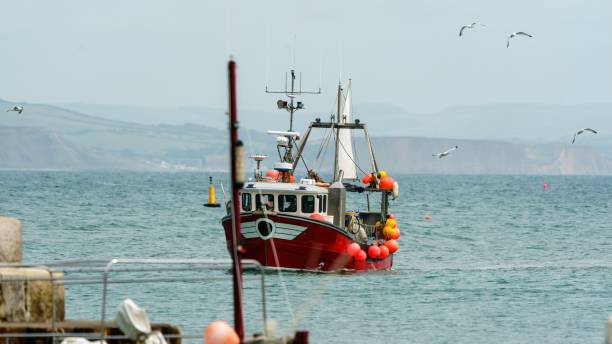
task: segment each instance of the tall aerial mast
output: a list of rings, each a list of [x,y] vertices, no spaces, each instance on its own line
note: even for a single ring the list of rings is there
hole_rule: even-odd
[[[267,84],[266,86],[265,93],[276,94],[283,94],[290,99],[288,101],[280,99],[276,102],[279,109],[284,109],[288,111],[290,115],[288,134],[293,132],[293,121],[294,113],[298,110],[304,109],[304,103],[295,99],[298,96],[305,94],[321,94],[321,88],[319,87],[318,91],[302,91],[301,82],[301,74],[300,72],[299,85],[299,90],[296,90],[296,74],[294,69],[290,69],[291,83],[290,89],[288,89],[288,77],[286,74],[285,83],[285,91],[269,91]],[[292,149],[294,145],[294,137],[290,135],[286,135],[288,141],[283,159],[284,162],[291,163],[295,161],[292,153]]]

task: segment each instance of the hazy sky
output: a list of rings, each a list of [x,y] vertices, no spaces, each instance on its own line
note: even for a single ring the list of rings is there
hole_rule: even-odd
[[[164,106],[197,105],[224,107],[226,103],[226,60],[231,52],[238,62],[240,106],[251,110],[273,111],[276,97],[262,93],[269,78],[271,88],[284,88],[284,72],[293,65],[304,73],[303,88],[318,88],[321,74],[324,95],[304,98],[310,110],[330,112],[333,107],[335,86],[340,75],[352,78],[355,103],[391,103],[415,112],[434,111],[453,105],[516,102],[559,104],[612,102],[612,0],[478,1],[313,1],[195,1],[179,0],[81,1],[0,1],[0,46],[0,99],[36,102],[70,102]],[[535,36],[531,39],[518,38],[506,49],[506,37],[512,31],[527,31]],[[460,26],[475,20],[488,25],[468,32],[461,38],[457,37]]]

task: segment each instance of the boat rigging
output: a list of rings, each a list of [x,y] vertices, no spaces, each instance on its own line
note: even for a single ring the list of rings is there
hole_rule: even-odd
[[[277,108],[289,112],[289,127],[287,131],[271,130],[267,133],[275,136],[279,162],[273,164],[273,169],[263,173],[261,163],[267,156],[257,154],[250,157],[255,161],[254,178],[246,182],[233,198],[240,197],[239,214],[236,207],[222,220],[229,249],[238,241],[243,257],[257,260],[264,266],[285,269],[295,269],[313,271],[366,270],[391,268],[399,234],[395,219],[389,212],[389,197],[396,198],[399,193],[397,183],[379,169],[366,125],[359,120],[351,118],[351,80],[344,88],[339,83],[337,93],[337,112],[327,121],[322,121],[318,118],[311,122],[302,136],[294,129],[293,118],[296,111],[306,109],[303,103],[297,97],[304,94],[320,94],[321,90],[314,92],[301,90],[301,76],[296,90],[296,71],[290,70],[290,89],[287,75],[284,91],[270,91],[266,85],[266,93],[282,93],[289,99],[276,101]],[[330,184],[321,179],[316,171],[307,167],[303,155],[313,129],[324,129],[330,133],[323,141],[328,143],[333,135],[335,142],[333,175]],[[357,165],[351,133],[355,131],[363,131],[370,162],[367,172]],[[358,212],[346,210],[346,192],[366,193],[367,211]],[[380,209],[372,209],[370,203],[370,193],[380,194]],[[304,164],[306,177],[296,181],[296,173],[300,159]],[[239,217],[242,231],[236,233],[232,228],[230,219]],[[364,174],[363,186],[354,183],[357,179],[357,168]]]

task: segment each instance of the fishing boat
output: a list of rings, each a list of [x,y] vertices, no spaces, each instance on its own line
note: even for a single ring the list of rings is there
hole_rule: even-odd
[[[398,184],[378,166],[366,124],[351,118],[351,80],[344,87],[339,83],[337,90],[337,110],[327,122],[317,118],[308,126],[303,135],[293,130],[293,118],[296,111],[304,109],[304,103],[296,99],[303,94],[321,92],[305,92],[295,88],[296,72],[290,70],[291,88],[276,92],[266,90],[267,93],[282,93],[287,97],[277,101],[277,108],[289,112],[289,130],[271,130],[267,132],[275,137],[279,161],[273,164],[273,168],[265,173],[261,170],[261,162],[268,157],[261,154],[251,156],[256,166],[253,176],[239,189],[241,234],[234,238],[231,222],[232,209],[228,205],[227,214],[222,220],[228,249],[230,254],[236,239],[241,258],[254,259],[267,268],[324,272],[378,270],[391,269],[393,262],[393,257],[398,248],[396,240],[400,235],[394,216],[389,213],[389,201],[399,196]],[[325,130],[323,141],[331,142],[335,146],[331,179],[327,182],[320,177],[318,171],[306,168],[301,172],[299,162],[304,161],[309,137],[314,130]],[[369,162],[367,172],[356,163],[352,138],[354,131],[363,131]],[[347,193],[355,193],[364,198],[367,211],[347,211]],[[360,181],[357,176],[357,167],[365,174]]]

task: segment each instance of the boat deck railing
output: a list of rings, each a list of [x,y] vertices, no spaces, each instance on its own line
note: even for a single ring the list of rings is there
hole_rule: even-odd
[[[117,258],[108,260],[72,260],[41,264],[28,264],[0,263],[0,268],[33,268],[46,271],[49,277],[34,277],[26,275],[11,276],[7,278],[0,275],[0,287],[12,282],[51,282],[51,319],[42,323],[22,322],[4,323],[0,321],[0,344],[11,343],[13,339],[20,343],[34,341],[57,343],[68,337],[81,337],[92,340],[100,340],[124,342],[129,339],[126,335],[109,334],[107,330],[111,324],[108,319],[107,306],[110,285],[116,284],[185,283],[209,282],[215,280],[232,280],[231,274],[227,273],[231,268],[233,263],[228,259],[128,259]],[[99,318],[92,321],[73,321],[79,323],[94,324],[92,332],[66,332],[60,327],[68,322],[58,318],[57,302],[58,286],[72,286],[83,286],[90,285],[102,287],[99,304],[100,309]],[[253,268],[258,274],[243,274],[243,279],[259,275],[259,281],[261,292],[262,332],[265,336],[267,317],[265,281],[265,272],[263,267],[258,261],[250,259],[242,259],[243,266]],[[202,340],[201,328],[198,333],[163,334],[169,343],[179,343],[183,340]],[[41,323],[50,331],[20,332],[7,330],[7,326],[13,325],[12,328],[40,327]],[[196,273],[219,269],[223,274],[207,276]],[[149,314],[149,317],[154,319],[155,315]]]

